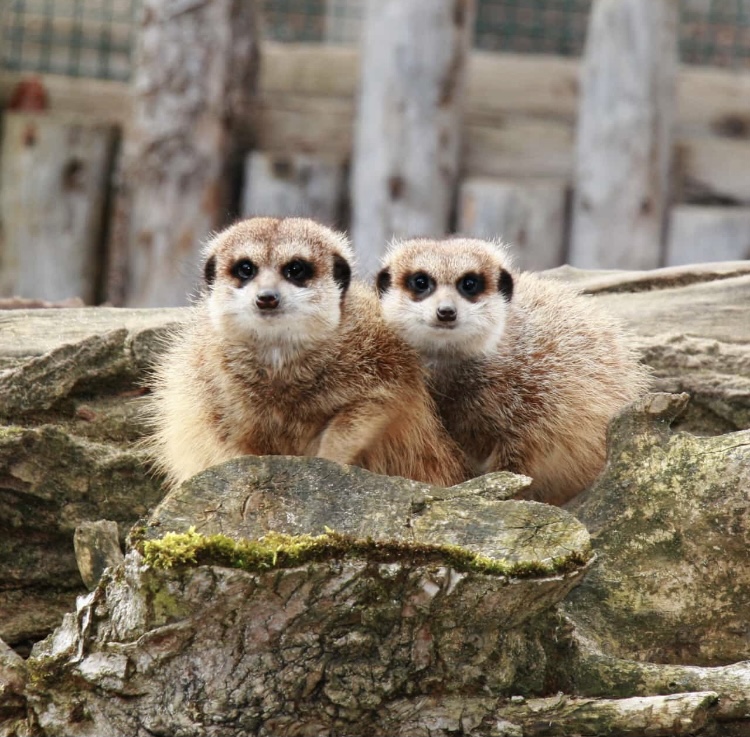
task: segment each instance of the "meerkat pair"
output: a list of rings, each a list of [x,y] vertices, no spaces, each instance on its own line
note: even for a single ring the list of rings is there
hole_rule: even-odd
[[[283,454],[317,456],[383,473],[449,486],[488,471],[511,470],[534,478],[527,495],[541,501],[562,504],[592,482],[604,463],[606,427],[612,415],[646,389],[646,374],[616,324],[567,286],[529,274],[513,272],[503,248],[478,240],[408,241],[393,248],[376,282],[383,310],[372,290],[351,281],[351,251],[345,237],[309,220],[258,218],[239,223],[214,238],[207,248],[205,270],[206,291],[186,325],[175,336],[154,374],[152,455],[174,485],[210,466],[240,455]]]
[[[351,250],[345,237],[310,220],[257,218],[238,223],[213,238],[206,249],[204,293],[185,325],[174,334],[152,377],[151,421],[154,431],[149,445],[156,463],[174,486],[211,466],[241,455],[304,455],[357,465],[378,473],[395,475],[446,486],[464,481],[469,474],[462,452],[444,430],[425,385],[418,354],[383,321],[375,291],[351,280]]]
[[[605,464],[607,424],[616,413],[648,389],[648,375],[617,322],[596,308],[590,299],[552,279],[513,270],[504,247],[480,240],[455,238],[442,241],[417,239],[394,244],[376,281],[385,319],[419,353],[428,372],[428,383],[445,428],[465,453],[475,475],[504,469],[532,477],[533,483],[521,496],[554,504],[563,504],[592,483]]]

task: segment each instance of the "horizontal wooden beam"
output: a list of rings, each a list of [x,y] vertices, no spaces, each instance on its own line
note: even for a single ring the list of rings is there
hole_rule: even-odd
[[[463,174],[469,176],[545,176],[570,178],[578,100],[578,59],[551,56],[507,54],[474,51],[470,59],[465,124]],[[259,98],[248,126],[254,129],[256,147],[271,152],[319,153],[344,160],[349,157],[352,144],[355,98],[359,75],[359,54],[356,48],[315,44],[263,43]],[[750,73],[683,66],[679,78],[678,143],[682,174],[689,186],[738,202],[750,202],[750,145]],[[87,114],[127,126],[133,105],[127,83],[42,74],[54,110]],[[0,73],[0,104],[4,104],[21,75],[17,73]]]

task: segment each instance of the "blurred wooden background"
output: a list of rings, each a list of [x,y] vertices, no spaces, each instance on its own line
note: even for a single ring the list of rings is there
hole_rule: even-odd
[[[232,4],[225,0],[54,0],[11,0],[2,11],[0,101],[3,111],[3,138],[0,150],[0,296],[149,306],[185,303],[194,290],[201,247],[210,233],[240,215],[309,215],[351,232],[363,272],[370,273],[388,239],[395,235],[461,233],[511,242],[522,267],[540,270],[564,263],[597,268],[649,268],[702,261],[750,259],[750,3],[715,0],[478,0],[369,0],[329,0]],[[429,42],[443,29],[447,35],[433,49]]]

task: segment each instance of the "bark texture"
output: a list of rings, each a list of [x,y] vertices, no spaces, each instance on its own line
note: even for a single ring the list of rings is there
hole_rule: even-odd
[[[610,655],[663,663],[722,665],[750,658],[746,626],[747,609],[750,602],[750,577],[745,558],[750,530],[750,507],[746,498],[750,482],[750,434],[748,430],[705,439],[685,433],[672,434],[668,426],[688,402],[688,395],[651,395],[634,414],[622,416],[611,425],[608,465],[598,483],[569,506],[592,533],[600,561],[583,586],[569,598],[566,608],[583,633],[594,639],[602,650]]]
[[[145,371],[160,343],[160,331],[175,318],[175,312],[64,308],[0,312],[0,543],[0,637],[23,651],[35,640],[47,633],[74,604],[76,594],[85,592],[75,559],[73,540],[75,528],[83,522],[106,518],[118,524],[121,541],[132,524],[162,497],[160,479],[148,472],[144,455],[133,443],[144,433],[139,403]]]

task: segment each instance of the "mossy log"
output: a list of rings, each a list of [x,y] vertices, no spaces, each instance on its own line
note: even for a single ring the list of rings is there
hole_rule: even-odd
[[[552,608],[572,589],[591,561],[588,532],[566,511],[538,503],[498,499],[523,487],[527,480],[504,473],[489,479],[486,490],[476,484],[445,490],[399,478],[386,478],[321,460],[274,457],[239,459],[207,471],[170,493],[133,537],[133,546],[123,565],[105,574],[99,585],[47,640],[37,645],[27,663],[23,697],[43,735],[142,735],[155,733],[217,735],[366,734],[390,734],[394,723],[382,721],[380,710],[396,699],[410,698],[418,708],[420,698],[437,693],[545,693],[548,667],[545,646]]]
[[[610,427],[608,464],[604,472],[593,488],[568,506],[591,532],[601,561],[582,587],[570,597],[565,607],[580,628],[610,655],[666,663],[721,665],[750,658],[750,642],[747,636],[747,613],[750,600],[750,571],[747,565],[747,543],[750,532],[750,508],[746,494],[750,485],[750,430],[715,437],[701,438],[684,432],[670,433],[669,425],[688,403],[688,395],[652,395],[615,420]]]
[[[648,663],[612,656],[618,628],[626,642],[633,632],[623,622],[639,614],[625,607],[622,616],[607,599],[610,592],[637,586],[651,567],[660,575],[659,556],[650,556],[648,543],[659,544],[645,523],[643,536],[630,526],[634,513],[610,514],[611,495],[623,506],[644,507],[643,519],[670,530],[671,493],[710,483],[706,474],[712,461],[722,473],[726,492],[748,464],[730,456],[746,447],[724,448],[725,438],[699,438],[669,432],[669,423],[685,404],[685,396],[652,395],[623,414],[612,426],[612,452],[603,476],[574,510],[592,521],[599,559],[591,561],[586,529],[563,509],[507,499],[527,481],[502,473],[445,490],[402,479],[388,479],[321,460],[276,457],[239,459],[208,470],[169,494],[131,537],[133,546],[123,566],[106,573],[99,585],[23,665],[12,653],[0,662],[0,703],[11,735],[33,723],[40,734],[302,734],[507,735],[699,735],[750,734],[750,662],[716,668]],[[634,477],[655,490],[653,515],[637,489],[624,486],[623,468],[642,455]],[[685,463],[685,442],[718,443],[719,452],[699,452],[701,468]],[[736,573],[715,598],[747,588]],[[718,510],[699,533],[710,547],[712,527],[722,520]],[[655,469],[671,481],[642,479],[641,467]],[[634,560],[621,577],[615,567],[623,566],[622,549]],[[665,628],[672,624],[673,605],[663,612]],[[697,592],[687,587],[683,594],[688,605]],[[642,552],[642,570],[632,576]],[[569,592],[587,570],[583,584]]]

